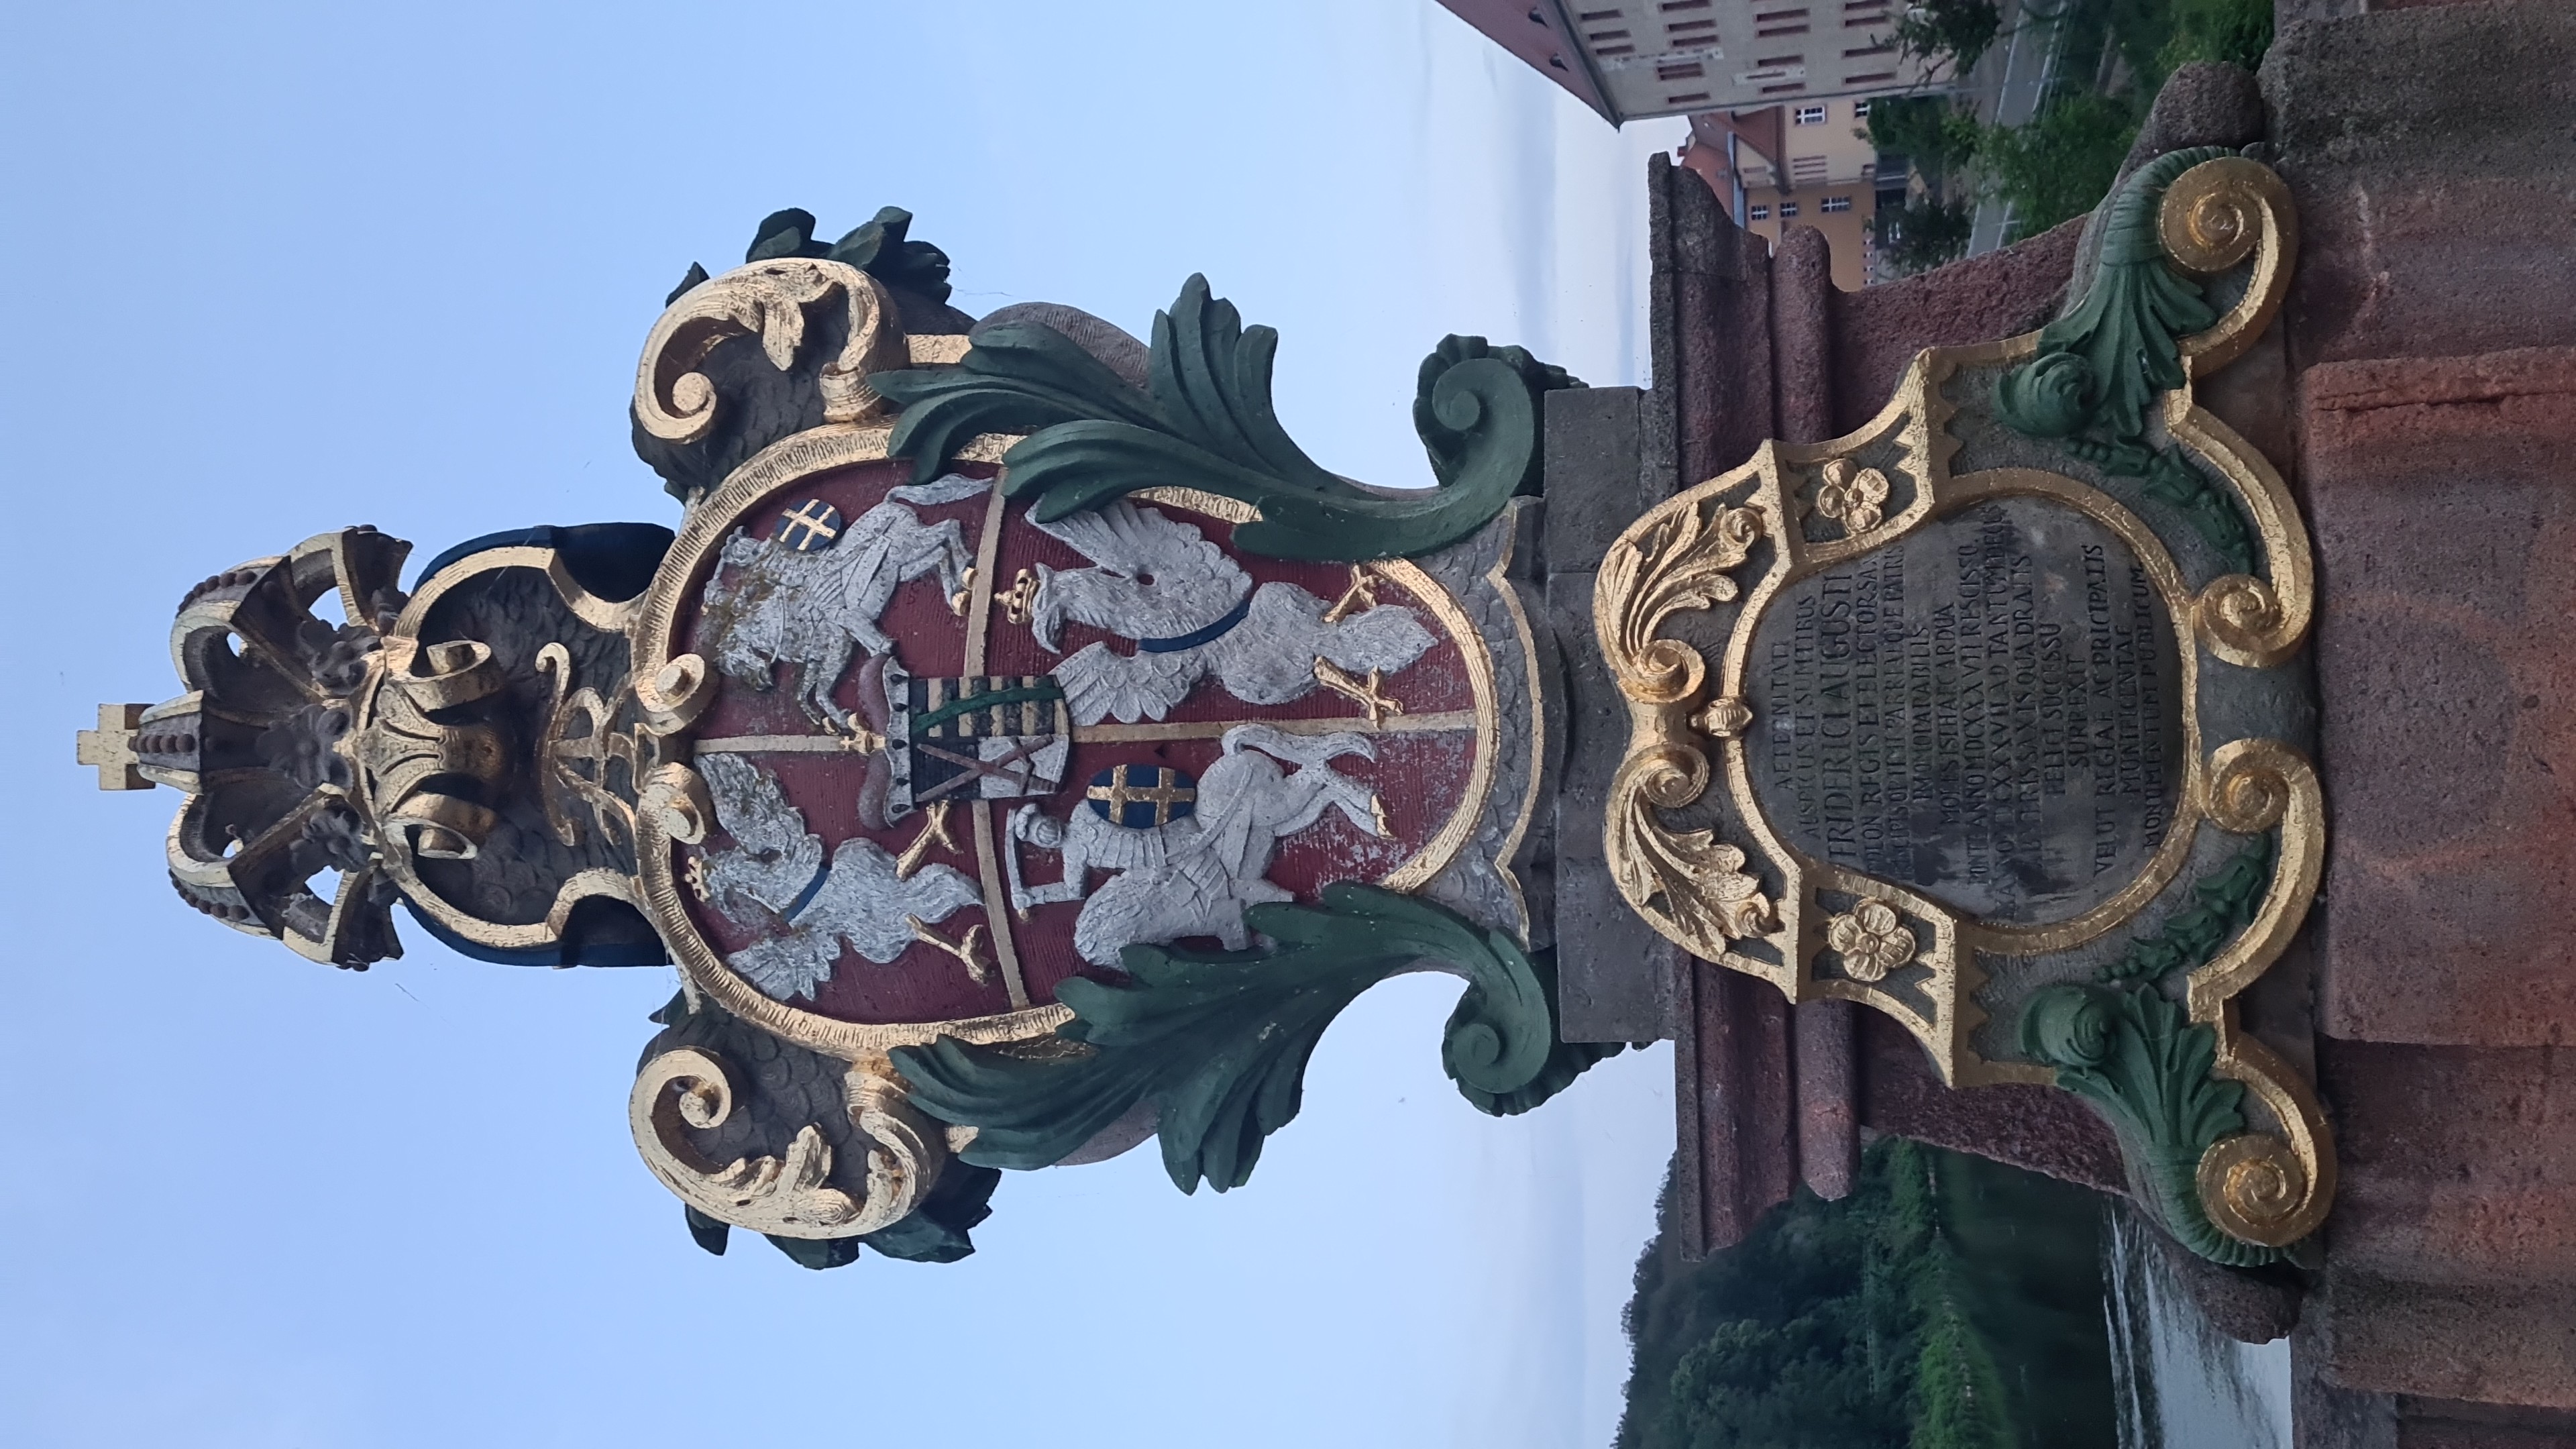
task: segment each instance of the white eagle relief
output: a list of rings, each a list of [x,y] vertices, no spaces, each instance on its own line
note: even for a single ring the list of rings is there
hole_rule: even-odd
[[[945,596],[961,597],[972,558],[958,522],[948,519],[925,525],[907,504],[934,506],[981,496],[991,481],[951,474],[928,483],[894,488],[823,547],[809,550],[739,531],[725,541],[720,558],[737,571],[732,580],[710,579],[703,603],[716,637],[715,662],[720,671],[753,689],[770,689],[777,664],[797,666],[796,698],[809,718],[847,731],[851,720],[830,697],[853,653],[890,654],[895,646],[878,622],[900,584],[935,573]]]
[[[968,961],[974,928],[965,947],[951,946],[927,930],[965,906],[981,904],[980,891],[962,872],[941,863],[918,864],[912,869],[869,839],[854,836],[833,851],[827,864],[820,839],[807,831],[804,815],[787,800],[774,774],[735,754],[700,755],[694,765],[707,783],[719,823],[734,839],[733,849],[710,849],[697,885],[707,901],[740,927],[778,932],[730,955],[729,965],[775,1001],[807,998],[831,975],[844,941],[872,963],[889,964],[917,941],[926,941]]]
[[[1229,950],[1246,949],[1252,937],[1243,915],[1249,905],[1292,900],[1292,892],[1265,878],[1280,841],[1309,828],[1334,809],[1373,837],[1389,834],[1382,806],[1375,793],[1329,766],[1342,756],[1375,757],[1370,741],[1356,732],[1303,737],[1254,723],[1230,728],[1221,739],[1222,755],[1197,782],[1194,813],[1154,827],[1124,826],[1081,803],[1062,821],[1023,805],[1010,820],[1012,838],[1061,856],[1061,879],[1033,887],[1023,885],[1016,843],[1005,851],[1014,909],[1082,899],[1073,934],[1077,953],[1095,965],[1114,966],[1129,943],[1165,943],[1192,936],[1214,936]],[[1096,890],[1084,890],[1091,870],[1117,872]]]
[[[1123,655],[1098,642],[1078,650],[1053,668],[1076,724],[1160,720],[1209,674],[1239,700],[1264,707],[1290,703],[1319,687],[1319,661],[1354,677],[1396,672],[1412,664],[1437,641],[1409,607],[1376,604],[1336,617],[1336,606],[1291,583],[1273,582],[1254,587],[1248,573],[1191,525],[1123,499],[1035,526],[1094,560],[1092,567],[1062,571],[1038,565],[1030,608],[1031,628],[1040,645],[1056,653],[1061,626],[1068,618],[1136,641],[1135,652]]]

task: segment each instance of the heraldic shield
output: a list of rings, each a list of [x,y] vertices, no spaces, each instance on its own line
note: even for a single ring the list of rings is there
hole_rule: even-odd
[[[1379,979],[1428,965],[1469,979],[1442,1056],[1470,1102],[1497,1114],[1532,1107],[1613,1047],[1558,1043],[1543,894],[1556,661],[1529,603],[1540,394],[1577,383],[1519,351],[1453,337],[1425,363],[1416,414],[1440,487],[1372,490],[1323,471],[1279,430],[1267,397],[1274,333],[1250,328],[1194,277],[1146,344],[1069,307],[1027,306],[979,323],[947,307],[946,260],[892,210],[830,247],[796,211],[770,218],[742,269],[686,279],[648,338],[634,398],[636,448],[686,508],[681,523],[524,529],[449,549],[400,587],[407,545],[360,528],[215,576],[182,605],[177,653],[188,693],[162,707],[109,706],[81,749],[111,788],[172,784],[190,795],[169,845],[180,894],[224,922],[351,968],[397,953],[394,903],[459,951],[526,965],[676,964],[683,989],[660,1014],[629,1104],[636,1145],[712,1251],[739,1225],[817,1268],[877,1251],[931,1261],[963,1256],[1001,1170],[1094,1159],[1156,1137],[1176,1184],[1236,1187],[1295,1108],[1307,1056],[1337,1011]]]

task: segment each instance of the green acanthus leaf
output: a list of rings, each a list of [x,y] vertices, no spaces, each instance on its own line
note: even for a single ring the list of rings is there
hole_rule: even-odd
[[[1127,984],[1066,981],[1057,997],[1076,1014],[1051,1040],[1014,1046],[974,1046],[949,1038],[891,1053],[917,1108],[942,1121],[979,1129],[963,1160],[992,1167],[1037,1168],[1059,1161],[1146,1100],[1154,1105],[1166,1170],[1185,1192],[1205,1180],[1222,1192],[1248,1180],[1267,1138],[1297,1115],[1306,1063],[1328,1025],[1361,991],[1421,963],[1453,971],[1471,983],[1444,1032],[1443,1064],[1473,1105],[1498,1115],[1528,1109],[1606,1052],[1585,1046],[1570,1056],[1556,1043],[1551,970],[1530,958],[1504,933],[1483,930],[1442,907],[1370,886],[1346,882],[1325,887],[1319,906],[1257,905],[1246,911],[1247,924],[1277,942],[1270,951],[1212,952],[1139,945],[1124,952]]]
[[[1267,326],[1244,327],[1235,308],[1195,275],[1153,326],[1148,388],[1141,392],[1060,334],[1040,325],[1008,324],[979,331],[960,366],[872,375],[871,386],[904,408],[889,447],[927,480],[972,437],[981,433],[1027,433],[1005,456],[1007,494],[1031,500],[1034,519],[1050,521],[1147,487],[1187,487],[1250,504],[1260,517],[1237,528],[1233,541],[1249,552],[1275,557],[1344,563],[1433,552],[1476,531],[1532,482],[1539,458],[1540,395],[1575,382],[1514,348],[1493,353],[1478,339],[1451,339],[1427,362],[1416,415],[1441,486],[1406,490],[1369,488],[1322,469],[1289,437],[1276,416],[1270,379],[1279,335]]]

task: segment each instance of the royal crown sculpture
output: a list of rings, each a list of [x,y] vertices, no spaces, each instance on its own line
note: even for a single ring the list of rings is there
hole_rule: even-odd
[[[2085,1095],[2118,1129],[2141,1200],[2196,1249],[2230,1263],[2268,1262],[2315,1227],[2332,1195],[2332,1153],[2310,1088],[2237,1028],[2232,999],[2280,953],[2315,888],[2323,822],[2299,742],[2311,579],[2298,515],[2270,466],[2192,403],[2192,383],[2249,344],[2277,307],[2295,241],[2279,181],[2253,159],[2186,151],[2145,167],[2106,211],[2086,293],[2041,333],[1919,356],[1878,419],[1829,444],[1773,444],[1639,517],[1599,563],[1592,629],[1552,627],[1540,595],[1546,395],[1583,385],[1517,349],[1452,336],[1423,364],[1414,412],[1437,486],[1375,489],[1325,471],[1281,430],[1269,394],[1276,338],[1191,278],[1145,343],[1071,307],[1018,305],[977,321],[946,306],[948,261],[892,209],[831,245],[802,211],[771,216],[739,269],[688,275],[648,334],[633,393],[634,444],[684,509],[679,522],[523,528],[461,543],[408,573],[410,545],[357,526],[214,575],[182,599],[171,645],[186,693],[160,706],[107,706],[79,749],[110,790],[170,785],[187,796],[166,847],[179,898],[230,926],[353,970],[400,953],[394,906],[449,949],[498,963],[678,967],[629,1102],[633,1140],[708,1248],[748,1227],[807,1264],[962,1257],[1002,1170],[1095,1160],[1155,1138],[1178,1186],[1238,1187],[1297,1106],[1306,1059],[1337,1012],[1380,979],[1428,966],[1465,978],[1441,1057],[1467,1100],[1495,1115],[1531,1109],[1619,1045],[1560,1040],[1556,878],[1593,870],[1660,936],[1802,999],[1856,1000],[1901,1021],[1948,1082],[2051,1081]],[[1575,655],[1607,666],[1631,716],[1616,775],[1579,851],[1554,812],[1569,736],[1565,678]]]

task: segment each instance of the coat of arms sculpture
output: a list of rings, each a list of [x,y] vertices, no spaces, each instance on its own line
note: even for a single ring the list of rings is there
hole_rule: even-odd
[[[1017,306],[977,322],[947,307],[947,260],[892,209],[831,245],[801,211],[770,217],[740,269],[688,275],[649,334],[633,392],[635,446],[685,508],[676,531],[648,523],[529,528],[460,544],[402,578],[410,545],[352,527],[208,578],[182,600],[172,646],[186,692],[161,706],[108,706],[80,749],[108,789],[172,785],[188,796],[167,840],[178,895],[216,920],[350,969],[399,954],[396,903],[437,941],[495,962],[679,968],[629,1100],[635,1144],[710,1249],[747,1227],[807,1264],[963,1255],[1000,1170],[1089,1160],[1155,1139],[1177,1185],[1239,1186],[1296,1107],[1307,1056],[1334,1015],[1377,980],[1429,965],[1466,979],[1441,1055],[1465,1097],[1498,1115],[1539,1104],[1616,1046],[1559,1040],[1549,807],[1567,734],[1560,648],[1608,660],[1634,718],[1606,824],[1607,866],[1632,909],[1689,951],[1809,996],[1860,1000],[1905,1022],[1951,1081],[2060,1080],[2122,1122],[2149,1203],[2204,1253],[2251,1262],[2312,1229],[2331,1190],[2331,1155],[2308,1089],[2234,1028],[2229,1002],[2294,929],[2317,877],[2315,776],[2267,727],[2296,692],[2262,677],[2298,647],[2309,609],[2304,536],[2276,476],[2191,404],[2190,379],[2232,356],[2276,308],[2292,242],[2277,181],[2250,159],[2189,154],[2151,165],[2111,209],[2091,294],[2037,337],[1924,354],[1879,421],[1833,444],[1765,449],[1640,518],[1599,569],[1597,641],[1555,636],[1531,587],[1544,395],[1581,384],[1516,349],[1451,337],[1424,364],[1414,413],[1439,486],[1375,489],[1326,472],[1279,427],[1268,390],[1276,340],[1192,278],[1144,343],[1070,307]]]

